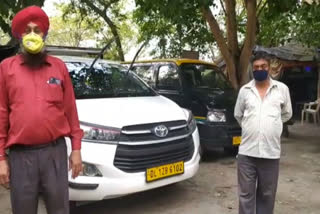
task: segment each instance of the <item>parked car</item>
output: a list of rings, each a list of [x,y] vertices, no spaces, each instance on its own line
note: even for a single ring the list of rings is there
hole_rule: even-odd
[[[80,57],[58,56],[65,62],[73,82],[81,128],[85,131],[82,141],[82,157],[84,165],[83,173],[74,180],[69,176],[70,201],[82,201],[99,200],[118,197],[167,185],[188,179],[195,175],[199,167],[199,136],[196,123],[191,112],[186,109],[180,107],[172,101],[158,94],[137,76],[122,65],[104,60],[98,60],[91,70],[90,65],[94,59]],[[70,140],[68,140],[68,153],[71,152]]]
[[[138,75],[156,91],[160,94],[169,98],[184,108],[191,109],[197,122],[200,136],[200,141],[203,152],[219,147],[224,147],[227,151],[236,152],[241,140],[241,129],[233,115],[237,94],[223,74],[215,64],[210,63],[198,60],[188,59],[161,59],[157,60],[141,61],[133,63],[132,70]]]

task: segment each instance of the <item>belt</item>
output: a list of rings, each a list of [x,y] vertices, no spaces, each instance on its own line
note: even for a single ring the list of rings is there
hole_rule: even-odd
[[[11,150],[33,150],[42,149],[48,147],[55,146],[61,142],[61,141],[65,138],[61,137],[57,139],[56,140],[45,143],[35,145],[31,145],[17,144],[13,145],[8,149]]]

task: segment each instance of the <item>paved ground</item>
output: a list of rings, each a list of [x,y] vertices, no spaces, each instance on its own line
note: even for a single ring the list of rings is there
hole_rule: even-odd
[[[223,153],[223,151],[217,151],[212,153],[201,163],[199,173],[193,178],[187,181],[166,187],[132,195],[118,199],[108,200],[98,202],[80,206],[75,213],[80,214],[128,214],[210,214],[237,214],[237,208],[236,159]],[[277,214],[318,214],[320,209],[320,126],[297,124],[290,128],[290,138],[284,138],[282,142],[282,156],[281,160],[279,184],[275,212]],[[0,214],[6,214],[10,213],[9,195],[6,189],[0,188]],[[39,213],[45,213],[41,203]]]

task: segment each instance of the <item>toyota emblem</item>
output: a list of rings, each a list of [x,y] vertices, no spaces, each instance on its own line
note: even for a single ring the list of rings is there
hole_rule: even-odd
[[[154,128],[154,133],[157,137],[161,137],[162,138],[167,136],[169,131],[168,132],[168,128],[166,126],[162,125],[159,125]]]

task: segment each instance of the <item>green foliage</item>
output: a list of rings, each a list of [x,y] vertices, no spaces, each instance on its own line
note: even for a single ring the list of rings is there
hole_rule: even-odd
[[[141,33],[139,39],[140,41],[152,39],[156,39],[157,43],[156,47],[152,53],[157,57],[177,57],[181,56],[182,50],[185,49],[197,50],[201,53],[208,52],[208,44],[212,45],[214,42],[212,35],[208,30],[205,20],[202,18],[199,1],[193,0],[175,0],[177,1],[163,0],[154,1],[146,0],[136,0],[137,9],[134,14],[134,18],[138,25]],[[202,3],[209,3],[209,1],[203,1]]]
[[[320,4],[316,4],[316,3],[310,5],[305,3],[306,4],[302,4],[296,14],[296,22],[297,26],[295,29],[291,29],[294,31],[293,38],[298,41],[309,46],[318,47],[320,47]]]
[[[23,0],[25,1],[17,0],[7,0],[5,1],[1,1],[0,8],[0,27],[2,31],[6,34],[12,35],[11,34],[11,21],[14,15],[19,11],[24,8],[28,6],[35,5],[39,6],[43,6],[44,0]]]
[[[55,4],[56,8],[64,14],[63,16],[56,16],[50,18],[50,29],[46,43],[50,45],[75,46],[73,47],[85,46],[85,44],[81,44],[81,42],[90,41],[88,40],[94,41],[98,40],[100,33],[101,29],[103,29],[104,21],[98,18],[90,16],[84,15],[78,8],[74,9],[72,15],[71,13],[67,13],[69,5],[65,4]]]
[[[315,3],[310,5],[306,3],[297,3],[292,5],[287,11],[283,11],[279,9],[271,8],[272,9],[267,8],[261,15],[260,20],[260,31],[258,35],[258,44],[263,45],[268,47],[273,46],[278,46],[283,45],[289,42],[298,42],[305,45],[319,47],[320,45],[320,5]]]
[[[132,12],[125,9],[129,1],[130,0],[102,0],[98,1],[84,0],[72,0],[70,4],[67,5],[61,10],[63,14],[63,20],[67,23],[74,22],[73,26],[79,26],[79,30],[75,29],[70,33],[79,36],[94,40],[97,48],[101,48],[112,39],[115,37],[120,37],[120,46],[115,41],[110,48],[104,55],[105,58],[115,60],[122,60],[119,51],[120,48],[123,52],[127,52],[135,42],[136,33],[134,25],[131,21]],[[66,30],[64,26],[60,24],[60,30]],[[111,25],[116,32],[119,35],[115,35],[110,26]],[[85,32],[85,36],[81,34],[80,29]],[[62,40],[56,39],[57,42]]]
[[[72,14],[74,9],[78,9],[83,16],[88,16],[93,17],[97,19],[102,18],[105,24],[101,30],[103,35],[102,39],[98,39],[98,45],[102,47],[104,44],[110,40],[110,38],[115,38],[115,47],[112,47],[109,51],[111,58],[117,60],[124,60],[124,57],[123,38],[122,39],[123,34],[127,35],[131,34],[133,35],[135,34],[133,30],[130,31],[127,20],[130,15],[130,12],[126,11],[125,8],[129,0],[101,0],[97,1],[85,0],[71,0],[71,3],[67,12]],[[107,32],[104,30],[108,28]]]

